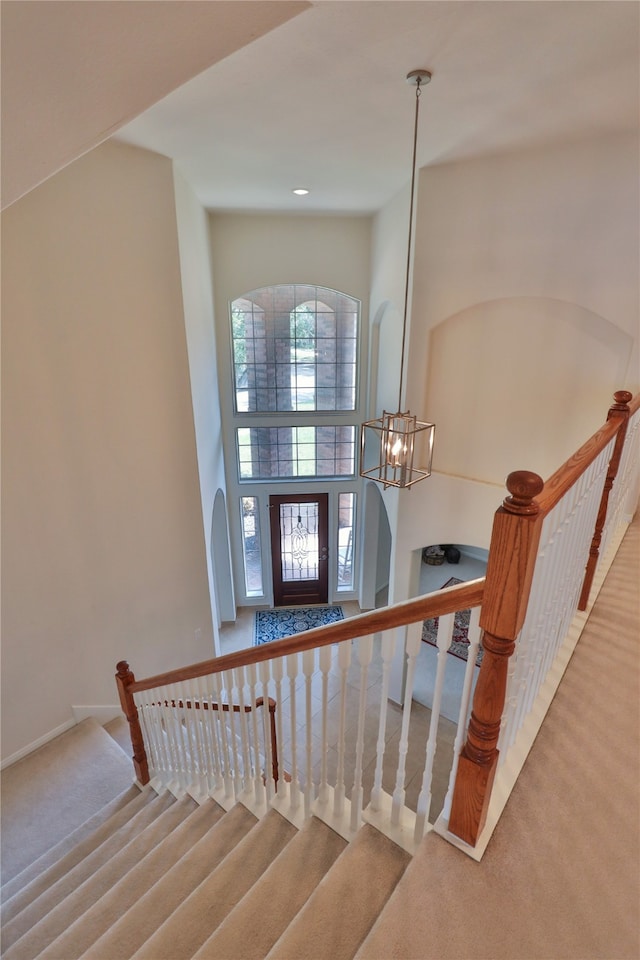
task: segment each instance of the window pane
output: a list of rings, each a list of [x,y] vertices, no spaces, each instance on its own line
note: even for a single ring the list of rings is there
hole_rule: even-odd
[[[353,538],[355,506],[355,494],[349,493],[339,493],[338,498],[338,573],[337,590],[353,590]]]
[[[245,585],[246,596],[262,596],[263,590],[260,539],[260,529],[258,507],[258,500],[254,497],[242,497],[241,502],[242,532],[242,539]]]
[[[251,413],[328,410],[355,410],[356,348],[359,312],[359,301],[327,288],[287,284],[255,290],[231,303],[231,320],[236,412]]]
[[[302,427],[288,426],[275,428],[241,428],[237,430],[238,469],[240,480],[280,478],[346,477],[355,475],[355,426],[327,427],[306,426]]]

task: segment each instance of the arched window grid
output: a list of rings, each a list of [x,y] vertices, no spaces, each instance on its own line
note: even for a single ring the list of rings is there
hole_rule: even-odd
[[[235,414],[257,415],[282,413],[353,412],[357,406],[357,369],[360,302],[354,298],[328,288],[296,284],[285,284],[252,291],[231,302],[231,317],[234,399]]]
[[[357,428],[358,342],[361,303],[354,298],[329,288],[303,284],[284,284],[252,290],[230,303],[234,410],[238,479],[239,483],[317,480],[354,479],[356,472]]]

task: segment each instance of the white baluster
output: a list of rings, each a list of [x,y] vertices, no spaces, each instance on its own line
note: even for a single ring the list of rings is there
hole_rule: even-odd
[[[143,693],[134,694],[134,701],[137,709],[144,742],[147,755],[150,777],[152,779],[161,771],[161,763],[157,741],[157,733],[152,712],[147,709],[146,701],[147,695],[144,691]]]
[[[405,786],[406,759],[408,751],[409,730],[416,662],[420,647],[422,623],[410,625],[407,630],[406,641],[406,656],[407,660],[404,701],[400,741],[398,751],[398,763],[396,777],[396,783],[392,799],[391,824],[396,827],[399,823],[401,811],[405,804],[406,791]]]
[[[183,750],[185,777],[185,789],[191,792],[197,789],[197,776],[196,747],[193,737],[192,717],[191,716],[192,710],[187,706],[188,694],[185,682],[175,684],[175,693],[177,705],[177,715],[179,719],[183,743]]]
[[[224,679],[222,674],[215,674],[212,679],[212,686],[214,699],[218,706],[216,713],[216,717],[217,735],[220,746],[220,750],[223,762],[224,796],[228,801],[233,795],[233,787],[232,770],[229,740],[226,721],[226,715],[223,709],[223,698],[222,696]]]
[[[167,729],[164,716],[164,708],[161,701],[162,697],[162,691],[158,689],[147,691],[148,701],[154,705],[146,709],[153,711],[154,724],[157,734],[160,756],[160,767],[162,783],[166,786],[173,778],[173,768],[172,757]]]
[[[381,649],[381,655],[383,663],[378,734],[376,756],[376,767],[373,787],[370,800],[370,806],[373,811],[379,811],[382,794],[383,765],[386,742],[385,736],[388,711],[388,695],[390,679],[390,671],[396,648],[396,630],[387,630],[382,634]]]
[[[338,759],[335,791],[334,796],[334,816],[339,817],[343,816],[345,793],[345,738],[346,716],[347,681],[348,672],[351,661],[351,641],[342,641],[338,647],[338,666],[340,673],[340,711],[338,749]]]
[[[282,693],[282,656],[270,661],[264,659],[260,665],[260,679],[262,683],[262,697],[264,701],[264,706],[262,712],[262,727],[264,735],[264,772],[267,801],[268,806],[272,803],[277,790],[282,797],[285,791],[284,767],[282,757],[282,711],[281,707]],[[276,736],[278,755],[278,784],[273,777],[273,751],[271,741],[271,721],[269,711],[269,692],[270,672],[273,672],[273,678],[275,687],[276,715]]]
[[[359,703],[356,750],[354,781],[351,802],[351,830],[356,831],[361,824],[363,788],[362,784],[363,772],[364,732],[366,714],[368,670],[371,663],[373,651],[373,638],[371,634],[360,638],[357,642],[358,646],[358,660],[360,667],[359,692]]]
[[[252,765],[249,744],[248,719],[246,708],[244,667],[238,667],[233,670],[239,711],[236,715],[239,721],[242,757],[242,791],[245,795],[252,791]]]
[[[184,769],[183,746],[179,721],[176,714],[176,709],[174,705],[174,691],[168,687],[161,687],[159,690],[168,745],[171,756],[171,768],[172,780],[165,785],[170,789],[181,791],[186,789],[186,774]]]
[[[328,710],[328,682],[332,659],[332,647],[328,645],[319,649],[319,666],[322,678],[321,711],[321,765],[319,795],[319,801],[323,804],[328,801],[329,792],[327,773],[328,736],[327,732]]]
[[[242,791],[243,785],[242,780],[241,761],[238,748],[240,739],[237,730],[237,715],[234,709],[233,684],[233,676],[232,671],[224,671],[223,675],[229,708],[228,713],[226,714],[229,727],[229,740],[233,769],[234,796],[238,800]]]
[[[225,793],[225,780],[227,765],[220,734],[220,722],[219,695],[217,691],[219,680],[218,675],[208,677],[206,690],[209,707],[207,711],[208,737],[215,765],[215,791]]]
[[[302,660],[302,667],[305,680],[305,731],[306,737],[304,806],[305,820],[311,816],[311,804],[315,797],[315,789],[313,781],[312,721],[312,681],[315,668],[315,649],[303,651]]]
[[[192,732],[193,756],[195,763],[195,780],[198,799],[208,794],[207,774],[207,756],[203,744],[202,725],[201,721],[203,710],[198,693],[196,680],[187,680],[184,685],[192,709],[187,711]]]
[[[471,694],[476,660],[478,653],[481,633],[479,623],[481,607],[471,608],[471,614],[468,632],[469,647],[457,724],[457,729],[453,747],[453,763],[450,773],[447,791],[442,813],[443,818],[448,821],[450,813],[459,756],[465,741],[467,724],[471,707]]]
[[[296,683],[298,672],[298,654],[292,654],[287,657],[287,672],[289,680],[290,694],[289,701],[291,736],[292,766],[291,774],[290,793],[291,807],[294,811],[298,809],[300,798],[300,787],[298,773],[297,746],[297,722],[296,699]]]
[[[269,785],[270,769],[265,740],[264,763],[264,772],[261,758],[258,710],[256,706],[257,694],[257,669],[255,664],[249,664],[246,670],[250,693],[250,701],[252,705],[251,715],[252,735],[254,750],[254,792],[256,805],[262,806],[265,799],[265,783]],[[261,673],[266,666],[268,678],[268,662],[262,662],[260,665]],[[267,711],[266,700],[263,714]]]
[[[447,653],[453,637],[454,621],[454,613],[439,616],[437,643],[437,659],[436,674],[428,737],[426,746],[425,763],[421,788],[418,800],[414,833],[414,841],[416,845],[420,843],[425,833],[425,825],[430,809],[432,794],[431,790],[433,770],[437,741],[438,727],[445,674]]]
[[[190,708],[185,711],[185,717],[188,724],[191,761],[191,775],[192,791],[196,798],[200,798],[206,794],[205,764],[200,737],[200,705],[195,690],[194,680],[185,680],[181,686],[187,699],[185,703],[191,704]]]

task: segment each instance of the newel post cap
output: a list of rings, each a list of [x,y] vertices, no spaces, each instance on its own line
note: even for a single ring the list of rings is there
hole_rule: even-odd
[[[508,512],[523,515],[536,515],[540,509],[534,499],[542,490],[545,483],[539,475],[531,471],[520,470],[510,473],[506,480],[506,486],[510,494],[503,502],[504,509]]]

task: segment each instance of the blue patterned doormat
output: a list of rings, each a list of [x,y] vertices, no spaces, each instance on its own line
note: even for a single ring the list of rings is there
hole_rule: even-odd
[[[256,611],[255,616],[254,645],[259,645],[300,633],[313,628],[321,626],[344,619],[343,607],[337,605],[314,607],[280,608]]]

